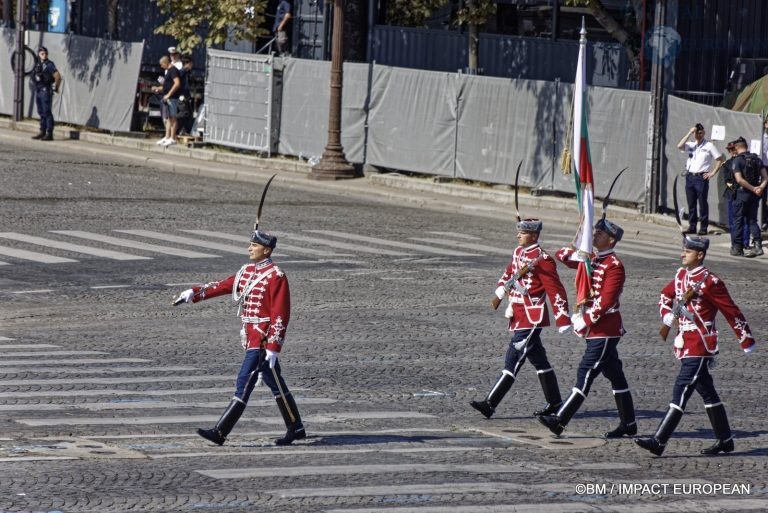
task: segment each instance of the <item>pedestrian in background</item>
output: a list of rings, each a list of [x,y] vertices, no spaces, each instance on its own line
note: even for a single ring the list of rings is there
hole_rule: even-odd
[[[287,429],[286,435],[275,441],[277,445],[288,445],[297,440],[305,438],[305,430],[294,399],[282,376],[278,356],[283,344],[290,317],[290,294],[288,280],[283,271],[273,263],[271,256],[277,242],[277,237],[256,229],[251,236],[248,250],[251,263],[245,265],[234,275],[222,280],[183,291],[173,304],[197,302],[219,296],[230,294],[238,309],[238,314],[242,319],[241,343],[246,352],[237,378],[235,393],[220,419],[212,429],[197,429],[199,435],[218,445],[222,445],[244,411],[256,383],[259,372],[263,370],[263,380],[273,393]]]
[[[685,237],[681,257],[682,266],[678,269],[673,280],[667,284],[661,292],[659,304],[662,323],[671,328],[677,323],[677,331],[673,346],[674,355],[682,362],[673,390],[672,400],[665,416],[652,437],[635,440],[636,444],[657,456],[661,456],[668,441],[681,420],[687,403],[694,391],[700,393],[717,441],[711,446],[700,452],[705,455],[715,455],[721,452],[728,453],[734,451],[734,443],[725,408],[716,390],[710,370],[714,368],[714,360],[719,351],[718,342],[718,331],[715,325],[716,313],[720,311],[733,330],[744,353],[751,353],[756,347],[756,342],[744,316],[729,294],[724,281],[703,266],[710,240],[699,237]]]
[[[736,247],[736,252],[740,249],[737,244],[746,223],[749,229],[749,233],[752,237],[752,247],[747,251],[742,253],[744,257],[753,258],[763,254],[763,243],[759,225],[757,221],[757,210],[760,204],[760,198],[768,181],[768,175],[759,156],[747,151],[747,142],[742,136],[734,141],[736,148],[736,155],[733,166],[733,177],[737,187],[733,205],[734,228],[731,233],[731,245]]]
[[[761,204],[761,225],[760,227],[762,232],[768,232],[768,188],[763,190],[760,202]],[[764,168],[768,169],[768,116],[765,117],[764,124],[764,131],[762,137],[762,163]]]
[[[720,169],[723,169],[724,190],[723,195],[727,203],[728,226],[731,237],[731,245],[730,254],[733,256],[744,256],[743,248],[749,246],[749,232],[747,223],[743,222],[743,228],[741,234],[735,233],[734,208],[734,204],[739,186],[735,181],[734,172],[735,158],[737,155],[735,141],[732,141],[727,144],[726,149],[729,155],[729,159],[725,163]]]
[[[292,18],[292,2],[287,0],[281,0],[278,5],[276,12],[273,30],[276,39],[277,53],[281,56],[290,56],[291,51],[290,36],[290,30]]]
[[[48,141],[53,140],[54,120],[52,112],[53,94],[58,92],[61,81],[61,76],[54,63],[48,59],[48,51],[46,47],[41,46],[38,50],[39,62],[35,65],[33,76],[34,81],[36,106],[40,121],[39,133],[31,138],[38,140],[43,140]]]
[[[573,333],[586,339],[586,348],[578,368],[576,383],[569,397],[557,411],[550,415],[539,416],[539,421],[555,435],[560,435],[585,400],[596,377],[602,374],[610,381],[620,420],[618,427],[604,434],[605,438],[617,438],[635,435],[637,431],[633,399],[618,353],[618,343],[625,332],[619,308],[619,301],[625,281],[625,271],[622,262],[615,253],[615,247],[623,235],[623,228],[604,218],[596,223],[593,233],[593,245],[596,252],[591,260],[592,273],[591,284],[592,296],[583,306],[583,310],[572,315]],[[577,269],[579,262],[572,257],[576,249],[569,247],[557,251],[556,258],[569,267]]]
[[[704,235],[708,234],[709,215],[708,200],[709,178],[716,175],[721,165],[725,162],[725,158],[713,144],[705,138],[705,129],[701,123],[696,123],[680,141],[676,147],[687,154],[686,171],[686,184],[685,188],[688,207],[688,216],[689,227],[686,233]],[[689,142],[691,136],[695,137],[693,141]],[[699,222],[699,231],[695,230]]]
[[[552,306],[555,322],[561,333],[570,329],[567,295],[558,275],[555,260],[540,247],[538,242],[543,223],[537,219],[526,219],[517,223],[517,235],[518,245],[509,264],[498,282],[495,294],[499,301],[508,296],[510,302],[505,314],[509,319],[508,328],[513,334],[506,355],[504,368],[499,378],[483,401],[470,401],[472,407],[489,419],[494,413],[496,408],[512,386],[523,363],[529,359],[537,372],[544,395],[547,404],[533,415],[547,414],[557,410],[562,401],[555,372],[548,360],[540,335],[542,328],[551,325],[546,303],[547,295]]]
[[[171,59],[167,56],[162,56],[159,61],[160,67],[165,71],[161,85],[153,87],[153,91],[163,93],[161,100],[165,131],[164,137],[155,144],[163,146],[167,146],[176,144],[178,108],[178,100],[181,90],[181,82],[180,73],[177,67],[171,64]]]

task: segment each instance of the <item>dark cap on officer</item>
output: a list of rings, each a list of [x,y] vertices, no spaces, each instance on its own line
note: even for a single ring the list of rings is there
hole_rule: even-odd
[[[46,47],[42,46],[40,46],[37,51],[38,53],[43,52],[48,53],[48,49]]]
[[[543,226],[543,222],[538,219],[530,218],[528,219],[524,219],[518,222],[516,226],[518,231],[540,233]]]
[[[274,249],[276,246],[277,241],[277,237],[268,233],[264,232],[260,230],[255,230],[252,235],[250,241],[257,244]]]
[[[623,236],[624,230],[616,224],[604,218],[602,218],[596,223],[595,228],[604,232],[616,240],[616,242],[620,241]]]
[[[688,249],[698,251],[707,252],[710,242],[708,238],[701,237],[695,236],[687,236],[684,238],[683,245],[684,249]]]
[[[734,146],[738,146],[740,145],[744,147],[744,148],[748,148],[748,144],[744,137],[740,135],[740,137],[733,141]]]
[[[705,130],[703,125],[700,123],[696,123],[695,125],[695,129],[698,131],[703,131]]]

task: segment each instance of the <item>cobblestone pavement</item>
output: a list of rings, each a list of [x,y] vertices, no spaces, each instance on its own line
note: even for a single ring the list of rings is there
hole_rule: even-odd
[[[282,421],[267,388],[257,388],[243,418],[223,447],[212,446],[194,434],[196,427],[213,425],[228,401],[242,354],[237,338],[238,322],[226,297],[173,309],[170,297],[189,284],[228,276],[246,261],[246,245],[261,188],[269,174],[256,172],[245,183],[169,173],[147,163],[141,151],[131,156],[83,142],[28,143],[17,134],[0,131],[0,172],[3,178],[0,211],[0,512],[354,512],[359,513],[764,511],[768,508],[766,402],[761,384],[766,378],[765,259],[731,259],[724,236],[714,236],[709,267],[723,278],[752,325],[761,346],[755,354],[744,356],[723,319],[720,362],[714,376],[736,435],[735,454],[703,458],[698,451],[711,443],[712,434],[701,399],[695,395],[663,458],[649,457],[629,440],[607,441],[600,435],[618,422],[608,381],[598,378],[588,399],[561,438],[553,438],[530,414],[543,401],[537,378],[528,364],[491,421],[480,417],[467,403],[484,396],[500,372],[508,340],[504,318],[487,304],[513,246],[513,217],[508,206],[426,192],[397,193],[368,183],[313,183],[300,174],[281,172],[271,187],[261,226],[279,233],[277,261],[290,277],[294,310],[281,363],[307,425],[308,438],[289,447],[275,447],[272,440],[282,432]],[[676,270],[679,238],[674,228],[622,217],[627,234],[618,249],[629,272],[621,306],[627,332],[619,348],[635,398],[641,434],[652,434],[666,409],[678,364],[658,335],[657,293]],[[542,335],[564,392],[571,387],[583,349],[583,340],[548,329]],[[576,226],[567,210],[526,207],[524,215],[544,218],[543,246],[551,251],[568,242]],[[572,296],[574,273],[560,266],[561,278]]]

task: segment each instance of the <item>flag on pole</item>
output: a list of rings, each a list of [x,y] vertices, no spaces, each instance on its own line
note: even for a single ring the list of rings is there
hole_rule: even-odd
[[[580,261],[577,271],[576,278],[577,305],[581,305],[592,296],[591,285],[591,275],[592,271],[590,263],[593,248],[592,229],[594,222],[594,184],[587,126],[587,109],[586,62],[587,43],[585,23],[583,18],[580,34],[580,45],[574,91],[574,110],[573,115],[574,125],[572,146],[573,160],[576,170],[574,174],[576,193],[580,214],[580,226],[575,240],[576,251],[573,256]]]

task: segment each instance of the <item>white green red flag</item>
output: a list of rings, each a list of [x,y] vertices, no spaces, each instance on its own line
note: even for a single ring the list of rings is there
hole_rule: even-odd
[[[585,24],[582,19],[582,25],[576,77],[574,87],[574,110],[573,115],[574,125],[572,147],[573,159],[576,170],[574,174],[577,200],[580,213],[580,225],[575,242],[576,251],[573,256],[580,261],[577,271],[576,280],[577,305],[581,305],[592,296],[591,285],[591,255],[593,250],[592,227],[594,223],[594,183],[587,126],[587,105],[586,60],[587,44]]]

